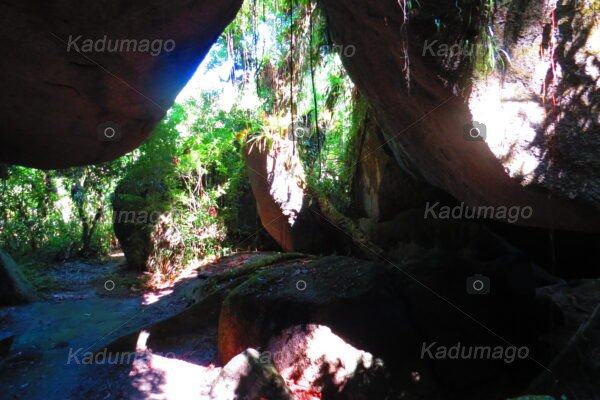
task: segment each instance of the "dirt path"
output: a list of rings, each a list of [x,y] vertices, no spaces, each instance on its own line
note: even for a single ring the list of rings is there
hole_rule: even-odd
[[[85,353],[98,351],[117,338],[180,312],[191,303],[193,289],[202,283],[193,273],[176,284],[174,290],[165,290],[161,292],[135,292],[107,278],[128,272],[117,262],[89,264],[85,263],[71,263],[60,265],[52,272],[60,282],[60,289],[50,294],[46,300],[28,305],[16,307],[0,308],[0,330],[8,330],[16,335],[9,357],[0,361],[0,399],[72,399],[160,398],[152,395],[156,390],[152,384],[135,388],[117,387],[124,385],[133,368],[140,368],[129,361],[105,368],[108,362],[86,363]],[[198,343],[198,337],[194,338],[196,346],[194,357],[209,365],[216,359],[216,332],[212,332],[205,343]],[[241,261],[224,261],[208,266],[205,270],[211,273],[236,267],[244,263],[243,256]],[[188,370],[207,368],[197,365],[188,365]],[[197,354],[197,348],[204,348],[201,354]],[[174,359],[167,362],[178,362]]]
[[[170,354],[154,354],[141,360],[129,351],[113,355],[113,359],[120,357],[119,362],[112,363],[110,357],[90,359],[89,354],[96,354],[118,338],[138,332],[144,327],[178,314],[192,303],[193,290],[204,282],[196,277],[196,271],[191,271],[171,288],[158,292],[146,292],[131,289],[136,276],[124,268],[122,257],[110,262],[94,263],[73,262],[54,266],[51,270],[52,278],[60,285],[42,301],[18,307],[0,308],[0,330],[15,333],[15,339],[9,357],[0,360],[0,399],[88,399],[92,400],[127,399],[201,398],[207,386],[203,380],[210,382],[220,370],[216,360],[216,327],[173,338],[173,343],[169,348]],[[268,255],[268,253],[247,253],[234,256],[202,267],[204,277],[241,267],[247,263]]]
[[[205,311],[199,312],[197,307],[186,309],[192,303],[193,291],[208,280],[197,278],[197,271],[192,271],[172,288],[157,292],[132,290],[132,275],[117,261],[100,263],[69,263],[56,266],[51,272],[60,285],[43,301],[19,307],[0,308],[0,332],[8,330],[16,335],[9,357],[0,358],[0,399],[75,399],[98,400],[122,399],[183,400],[208,400],[212,383],[221,370],[217,357],[217,326]],[[552,298],[565,314],[564,326],[552,331],[539,343],[556,348],[549,353],[556,354],[569,341],[573,334],[589,317],[597,306],[598,281],[584,280],[540,289],[538,293]],[[244,266],[274,254],[270,253],[247,253],[233,256],[203,267],[200,276],[204,278]],[[579,382],[584,374],[576,367],[587,363],[575,358],[576,362],[564,368],[563,382]],[[154,341],[142,334],[142,328],[166,320],[157,326],[167,325],[169,334],[161,335],[161,330],[150,330],[157,333]],[[139,347],[128,344],[122,351],[115,344],[116,338],[138,338]],[[581,381],[580,387],[586,388],[589,383]],[[101,353],[110,344],[111,350]]]

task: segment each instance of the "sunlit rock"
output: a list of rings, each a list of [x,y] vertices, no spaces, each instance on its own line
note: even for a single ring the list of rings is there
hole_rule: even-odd
[[[522,225],[584,231],[600,230],[600,169],[597,155],[600,151],[600,134],[598,83],[598,22],[591,3],[572,0],[557,2],[542,0],[493,6],[494,18],[486,15],[485,8],[473,4],[436,1],[405,8],[411,12],[403,15],[402,1],[386,0],[367,2],[356,0],[323,0],[331,31],[335,43],[355,46],[356,52],[351,57],[341,56],[350,76],[372,105],[396,160],[407,172],[417,173],[432,184],[471,206],[531,206],[533,215],[516,223]],[[469,136],[473,123],[478,123],[482,134],[475,138]]]
[[[256,202],[258,213],[264,228],[281,247],[284,251],[318,252],[331,246],[330,238],[326,238],[327,231],[331,229],[318,213],[316,206],[310,203],[307,193],[306,179],[304,169],[298,153],[298,149],[293,141],[274,137],[268,140],[260,141],[247,145],[246,150],[246,169]]]
[[[219,375],[213,383],[209,396],[210,400],[221,400],[254,399],[267,398],[273,400],[292,400],[293,398],[289,389],[273,365],[270,361],[261,359],[260,353],[254,349],[248,349],[230,360],[228,364],[224,366]]]
[[[342,392],[350,381],[360,379],[362,374],[369,376],[367,380],[375,384],[385,382],[385,372],[382,360],[375,359],[372,354],[358,349],[347,343],[325,326],[311,325],[297,326],[284,330],[281,335],[271,340],[267,350],[262,357],[270,357],[279,371],[290,387],[295,393],[299,392],[306,396],[313,394],[331,391]],[[362,381],[360,385],[354,385],[353,398],[359,396],[361,392],[373,392],[375,388],[368,388],[369,384]],[[384,388],[379,387],[380,392]]]

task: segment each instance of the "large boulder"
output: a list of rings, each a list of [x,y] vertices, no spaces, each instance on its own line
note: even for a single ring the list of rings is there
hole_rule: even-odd
[[[34,291],[26,281],[19,268],[12,258],[6,253],[0,250],[0,305],[13,305],[27,303],[35,300],[36,296]]]
[[[545,313],[539,313],[535,295],[535,283],[531,266],[519,259],[499,258],[485,263],[447,255],[438,257],[426,256],[403,263],[400,268],[342,257],[328,257],[309,263],[299,262],[259,272],[230,292],[223,304],[219,321],[218,344],[220,360],[226,362],[246,348],[268,348],[270,338],[274,338],[290,327],[312,323],[325,326],[349,344],[382,359],[397,379],[398,389],[414,394],[420,391],[424,382],[433,382],[447,392],[475,397],[484,393],[510,394],[521,388],[541,368],[528,360],[516,359],[513,364],[497,359],[438,359],[430,356],[423,349],[476,346],[487,346],[491,348],[528,345],[541,332],[548,328]],[[469,284],[478,274],[488,281],[489,294],[476,294]]]
[[[246,169],[254,196],[259,217],[264,228],[284,251],[316,252],[332,250],[332,242],[328,240],[327,233],[332,229],[319,215],[318,207],[313,203],[307,192],[306,179],[303,167],[295,143],[291,140],[273,137],[269,142],[260,144],[256,142],[247,146],[245,151]]]
[[[287,327],[310,322],[326,325],[346,337],[354,337],[356,347],[369,351],[375,355],[395,347],[393,342],[416,343],[416,334],[407,327],[408,312],[406,304],[395,295],[398,281],[393,272],[379,264],[343,257],[328,257],[309,263],[301,260],[255,274],[231,292],[223,303],[219,323],[219,356],[224,363],[248,347],[265,348],[269,339]],[[378,349],[364,347],[366,343],[378,343]],[[382,315],[388,315],[387,321],[383,319]]]
[[[263,358],[272,359],[275,366],[299,400],[316,398],[361,400],[391,398],[398,398],[400,393],[394,393],[393,379],[380,359],[374,358],[372,354],[358,349],[347,343],[325,326],[310,324],[288,328],[281,335],[272,339],[269,344],[267,351],[262,354]]]
[[[224,366],[219,375],[213,383],[209,396],[211,400],[259,399],[264,398],[275,400],[294,400],[291,392],[273,364],[267,359],[262,358],[260,353],[254,349],[247,349],[232,359]]]
[[[494,18],[478,3],[457,4],[445,1],[426,2],[411,8],[395,0],[323,0],[333,39],[342,46],[355,46],[351,57],[342,57],[350,76],[374,108],[388,143],[398,164],[411,173],[423,176],[426,180],[470,205],[533,207],[533,216],[516,222],[523,225],[585,231],[600,230],[600,165],[596,156],[600,151],[600,120],[598,25],[590,2],[537,0],[529,2],[494,4]],[[468,135],[474,120],[487,126],[487,139],[473,141]],[[474,42],[478,49],[487,50],[487,62],[468,54]],[[481,71],[491,60],[506,67],[486,73]]]
[[[163,117],[179,92],[191,77],[211,46],[234,16],[242,4],[242,0],[175,0],[167,3],[159,0],[139,1],[86,2],[67,0],[48,2],[12,0],[0,4],[0,12],[5,21],[0,28],[0,50],[4,55],[0,71],[0,100],[3,105],[0,162],[43,168],[57,168],[95,163],[115,159],[140,145]],[[111,140],[103,136],[107,128],[110,137],[115,129],[120,140]],[[92,41],[93,46],[86,45],[86,41]]]
[[[130,267],[142,271],[150,270],[158,251],[162,248],[171,248],[176,250],[175,255],[182,253],[180,240],[173,230],[172,224],[169,214],[172,198],[164,181],[164,171],[160,169],[142,173],[138,170],[134,170],[119,183],[115,191],[112,202],[113,210],[113,229]]]

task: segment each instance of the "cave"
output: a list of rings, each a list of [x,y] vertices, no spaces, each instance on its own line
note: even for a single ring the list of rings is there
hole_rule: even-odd
[[[600,399],[600,264],[595,255],[600,237],[600,6],[596,0],[245,0],[104,1],[100,2],[9,0],[0,4],[5,21],[0,29],[2,120],[0,151],[0,399],[156,399],[255,400],[469,399],[504,400]]]

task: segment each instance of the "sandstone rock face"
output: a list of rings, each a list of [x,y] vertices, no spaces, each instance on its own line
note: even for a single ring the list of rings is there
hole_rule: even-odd
[[[407,320],[407,306],[393,296],[395,281],[389,271],[379,264],[342,257],[327,257],[310,263],[299,262],[259,273],[239,286],[228,295],[222,306],[219,324],[219,356],[224,363],[248,347],[265,347],[269,339],[287,327],[310,322],[322,324],[356,339],[353,345],[377,355],[375,350],[383,351],[386,346],[403,338],[405,343],[415,343],[415,333],[405,328],[402,333],[393,331]],[[377,343],[378,349],[370,349],[360,346],[366,342]],[[392,321],[383,321],[382,314],[387,314]]]
[[[358,160],[352,184],[352,197],[351,212],[357,217],[367,218],[375,222],[390,220],[397,214],[408,209],[421,207],[426,201],[434,198],[434,188],[416,177],[411,176],[398,165],[385,142],[381,128],[375,119],[372,110],[367,106],[361,118],[363,122],[360,131]]]
[[[431,183],[470,205],[533,207],[533,216],[516,222],[523,225],[585,231],[600,230],[600,166],[597,155],[600,151],[600,79],[598,43],[599,28],[589,2],[541,0],[497,7],[495,22],[466,22],[485,20],[482,10],[466,5],[457,7],[453,2],[434,1],[416,7],[408,14],[403,14],[402,2],[391,0],[364,1],[356,0],[323,0],[332,35],[337,44],[356,47],[355,56],[342,59],[350,75],[374,108],[397,162],[406,170],[421,175]],[[506,65],[505,71],[496,70],[486,75],[476,72],[474,60],[463,50],[453,53],[447,49],[456,43],[462,45],[484,40],[495,40],[495,61]],[[487,129],[485,141],[466,138],[473,120],[484,124]]]
[[[26,281],[12,258],[6,253],[0,250],[0,305],[11,305],[27,303],[35,300],[36,296],[33,290]]]
[[[255,399],[264,398],[276,400],[293,400],[293,396],[284,381],[270,361],[262,359],[260,353],[254,349],[248,349],[243,352],[232,359],[228,364],[224,366],[220,374],[213,383],[209,398],[215,400]]]
[[[297,326],[286,329],[281,335],[271,340],[267,351],[262,355],[272,358],[274,365],[299,399],[327,398],[363,399],[384,398],[393,398],[393,392],[391,382],[382,361],[374,358],[370,353],[357,349],[332,332],[329,327],[311,324],[303,326]]]
[[[167,2],[152,0],[143,2],[117,1],[108,3],[65,0],[49,2],[11,0],[0,5],[0,12],[6,20],[0,29],[0,49],[4,55],[0,71],[0,99],[3,105],[0,162],[43,168],[56,168],[89,164],[115,159],[140,145],[164,115],[178,93],[192,75],[214,41],[232,19],[241,5],[241,0],[198,1],[182,0]],[[108,126],[115,129],[121,140],[107,140],[102,136]],[[83,47],[90,38],[96,47]],[[107,44],[103,51],[103,38]]]
[[[259,216],[265,229],[284,251],[319,252],[320,248],[326,250],[328,245],[324,235],[328,228],[317,213],[316,207],[310,204],[306,191],[305,175],[302,164],[292,141],[288,140],[274,139],[271,147],[255,144],[246,148],[246,168],[256,203]]]
[[[338,43],[357,47],[344,62],[351,76],[374,107],[396,161],[403,168],[471,205],[533,207],[533,215],[517,224],[581,231],[600,230],[600,167],[597,156],[600,150],[598,25],[590,1],[565,0],[558,3],[542,0],[497,7],[494,22],[487,22],[480,9],[466,4],[462,9],[451,2],[434,1],[418,6],[405,15],[399,1],[323,0],[333,37]],[[123,2],[85,4],[68,0],[50,3],[8,1],[0,6],[7,22],[0,29],[0,48],[6,56],[0,68],[0,91],[4,108],[0,162],[47,168],[54,168],[93,163],[113,159],[138,146],[160,120],[211,45],[239,8],[241,0],[207,1],[145,2],[143,7]],[[491,38],[480,32],[493,32],[496,63],[507,67],[485,75],[475,73],[472,60],[463,45]],[[465,127],[474,120],[486,125],[486,141],[465,140]],[[106,140],[107,127],[120,136],[119,140]],[[92,49],[83,45],[87,39],[93,41]],[[121,51],[113,52],[105,49],[117,45]],[[284,248],[290,239],[281,233]],[[458,54],[447,49],[457,43]]]
[[[546,313],[538,312],[535,296],[535,283],[531,267],[520,259],[502,258],[483,262],[445,255],[415,258],[402,264],[402,271],[379,264],[342,257],[327,257],[307,264],[299,262],[263,271],[254,275],[229,293],[223,304],[219,320],[218,347],[221,361],[225,363],[248,347],[268,349],[274,354],[286,342],[291,344],[281,353],[310,351],[309,346],[302,351],[302,335],[290,328],[298,325],[313,324],[325,326],[346,343],[383,360],[385,366],[394,372],[396,388],[418,398],[441,398],[418,396],[425,393],[431,395],[438,386],[443,393],[453,393],[462,398],[483,398],[485,394],[495,393],[500,398],[508,396],[507,387],[517,390],[542,369],[532,366],[530,360],[517,359],[511,364],[498,359],[437,359],[422,348],[433,349],[433,355],[439,347],[502,346],[525,346],[531,343],[538,334],[547,330]],[[485,295],[470,294],[467,284],[475,274],[487,276],[491,290]],[[284,377],[291,371],[286,371],[286,357],[274,360]],[[296,338],[296,348],[291,340],[281,342],[281,337]],[[311,363],[307,361],[305,373],[310,374]]]
[[[332,332],[328,327],[310,324],[306,326],[297,326],[287,329],[278,337],[272,339],[268,346],[268,350],[277,369],[283,373],[286,378],[295,380],[297,385],[309,387],[318,386],[318,380],[323,372],[331,376],[332,383],[338,386],[345,384],[361,364],[368,368],[372,367],[375,360],[371,354],[357,349],[346,343]]]
[[[477,222],[461,220],[438,220],[424,217],[423,210],[409,210],[395,216],[392,220],[366,226],[365,232],[370,240],[387,250],[386,257],[392,260],[401,261],[405,258],[410,258],[410,247],[419,252],[448,252],[467,255],[471,258],[479,260],[489,260],[509,255],[517,255],[521,252],[510,245],[502,238],[491,231],[483,224]]]

